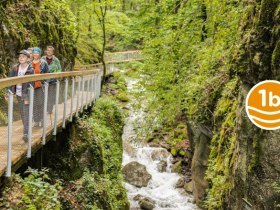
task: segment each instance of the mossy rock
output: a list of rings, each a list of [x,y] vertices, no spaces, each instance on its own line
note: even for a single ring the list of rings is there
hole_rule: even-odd
[[[139,72],[131,69],[130,69],[126,71],[125,74],[127,76],[131,78],[139,78],[140,74],[139,76]]]
[[[119,80],[122,76],[121,72],[116,71],[116,72],[113,73],[113,77],[117,80]]]
[[[180,149],[178,153],[180,156],[186,157],[188,153],[183,149]]]
[[[172,156],[176,156],[177,154],[177,150],[174,148],[172,148],[170,152],[171,152]]]
[[[123,92],[120,92],[116,97],[118,100],[122,102],[126,102],[130,101],[130,100],[127,94]]]
[[[172,166],[172,170],[170,170],[174,173],[179,173],[179,175],[182,171],[182,161],[181,160],[177,162]]]
[[[182,129],[186,129],[187,127],[185,124],[181,123],[180,122],[177,126],[177,128]]]
[[[127,87],[126,86],[125,80],[124,82],[118,82],[116,85],[116,89],[123,90],[121,91],[126,91]]]

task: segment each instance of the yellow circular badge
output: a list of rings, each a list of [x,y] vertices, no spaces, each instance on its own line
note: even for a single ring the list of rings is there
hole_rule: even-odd
[[[256,85],[251,89],[246,98],[246,111],[249,118],[255,125],[263,129],[268,130],[275,130],[280,128],[280,82],[275,80],[268,80],[261,82]]]

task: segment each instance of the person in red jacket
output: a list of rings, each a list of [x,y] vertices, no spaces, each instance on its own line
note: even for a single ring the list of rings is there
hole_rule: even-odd
[[[34,89],[34,104],[33,115],[34,123],[35,121],[34,127],[40,127],[40,122],[42,126],[43,111],[44,95],[42,84],[43,81],[35,81]],[[37,47],[34,47],[32,50],[32,55],[33,59],[32,61],[32,65],[34,69],[34,74],[38,74],[49,73],[49,70],[47,62],[41,59],[40,58],[41,49]]]

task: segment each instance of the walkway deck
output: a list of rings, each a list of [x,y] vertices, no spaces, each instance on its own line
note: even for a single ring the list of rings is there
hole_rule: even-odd
[[[26,161],[27,153],[28,143],[25,143],[22,139],[23,130],[23,126],[21,120],[13,122],[13,127],[12,158],[12,169],[21,161],[25,159]],[[7,156],[7,146],[8,148],[7,135],[8,135],[7,126],[3,126],[5,127],[0,127],[0,134],[1,138],[0,143],[0,177],[4,175],[6,170]],[[34,128],[33,126],[32,133],[32,153],[36,152],[36,151],[42,147],[42,128],[38,127]],[[58,118],[57,128],[60,129],[62,128],[63,118],[64,102],[58,105]],[[51,124],[50,115],[47,116],[46,142],[53,137],[53,128]],[[67,115],[66,122],[69,123],[70,111],[71,100],[69,99],[66,106],[69,111]],[[75,95],[74,102],[74,107],[73,111],[75,111],[77,106],[77,95]],[[86,93],[84,91],[84,104],[85,106]],[[54,114],[52,114],[52,122],[54,117]],[[73,112],[72,115],[76,115]]]

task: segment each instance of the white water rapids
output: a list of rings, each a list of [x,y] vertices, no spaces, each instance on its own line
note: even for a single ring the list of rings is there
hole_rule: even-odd
[[[175,186],[180,176],[175,173],[171,173],[172,160],[172,156],[166,149],[144,146],[139,143],[136,144],[134,140],[136,136],[134,126],[136,119],[140,116],[145,116],[139,111],[135,110],[130,106],[129,116],[127,117],[123,135],[123,145],[124,149],[123,156],[123,166],[132,161],[136,161],[146,166],[147,170],[152,176],[152,178],[149,182],[147,187],[138,188],[126,182],[125,185],[130,203],[130,210],[136,210],[140,209],[138,202],[133,199],[135,196],[139,195],[150,198],[155,201],[155,206],[154,210],[190,210],[199,209],[192,202],[193,199],[192,196],[185,193],[184,189],[176,189]],[[167,172],[158,172],[157,165],[161,159],[167,161]],[[138,82],[134,80],[128,80],[128,91],[132,91],[133,86]]]

